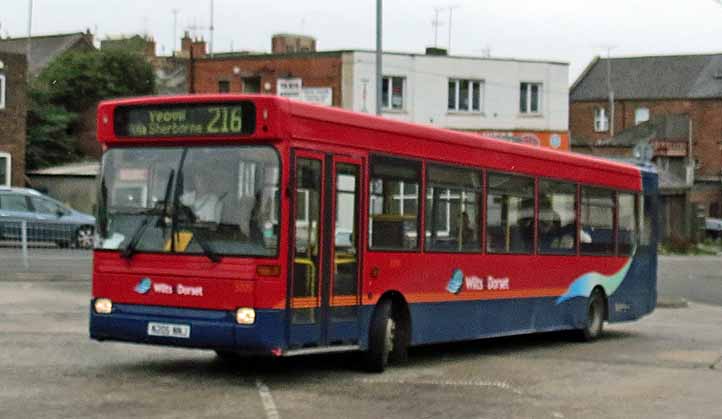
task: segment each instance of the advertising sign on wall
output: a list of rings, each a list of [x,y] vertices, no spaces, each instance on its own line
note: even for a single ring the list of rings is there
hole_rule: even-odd
[[[484,131],[479,133],[480,135],[509,141],[517,143],[521,143],[535,146],[546,147],[562,151],[570,151],[570,142],[568,132],[525,131]]]
[[[333,89],[329,87],[315,87],[311,88],[302,88],[302,95],[301,99],[305,101],[322,105],[332,106],[333,93]]]
[[[302,99],[302,87],[303,83],[301,78],[278,78],[277,81],[276,94],[280,96],[287,97],[295,99]]]

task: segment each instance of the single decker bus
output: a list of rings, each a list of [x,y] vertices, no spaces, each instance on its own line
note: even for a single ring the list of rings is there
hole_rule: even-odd
[[[222,359],[250,353],[283,356],[359,350],[369,370],[382,371],[390,363],[404,361],[409,346],[537,332],[567,330],[586,341],[599,337],[605,322],[631,321],[651,312],[656,304],[656,233],[657,176],[653,169],[492,139],[472,134],[401,122],[272,96],[223,94],[134,98],[101,102],[97,115],[98,138],[104,150],[98,189],[98,206],[90,316],[90,337],[100,341],[116,341],[214,350]]]

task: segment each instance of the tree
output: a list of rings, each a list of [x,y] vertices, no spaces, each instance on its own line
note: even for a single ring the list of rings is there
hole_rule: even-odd
[[[77,160],[80,156],[76,142],[80,130],[79,123],[79,115],[93,110],[99,101],[110,98],[151,94],[155,92],[155,78],[151,65],[140,55],[120,50],[108,51],[72,52],[64,54],[51,62],[29,86],[30,103],[28,122],[27,167],[31,169]]]
[[[26,168],[30,170],[75,160],[79,157],[77,148],[69,132],[70,125],[76,119],[76,114],[68,112],[64,107],[50,103],[50,96],[45,87],[33,82],[29,88],[29,108],[27,118]]]

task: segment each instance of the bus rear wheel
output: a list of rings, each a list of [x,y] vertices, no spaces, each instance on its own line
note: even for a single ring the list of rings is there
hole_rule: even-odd
[[[407,350],[405,325],[400,320],[396,312],[395,314],[393,302],[389,299],[384,299],[377,307],[372,318],[369,331],[369,338],[368,349],[365,355],[365,365],[367,370],[371,372],[383,372],[388,365],[389,360],[396,361],[403,361],[406,357]]]
[[[580,340],[586,342],[592,341],[598,338],[602,334],[604,322],[606,315],[606,306],[604,294],[602,290],[598,288],[593,290],[587,304],[587,311],[584,326],[576,331],[577,337]]]

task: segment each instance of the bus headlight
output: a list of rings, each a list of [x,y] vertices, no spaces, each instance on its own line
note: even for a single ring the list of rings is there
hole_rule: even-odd
[[[254,308],[239,308],[236,312],[236,323],[244,325],[250,325],[254,324],[256,314]]]
[[[94,307],[95,312],[99,314],[110,314],[112,311],[112,302],[110,299],[104,298],[99,298],[95,300]]]

